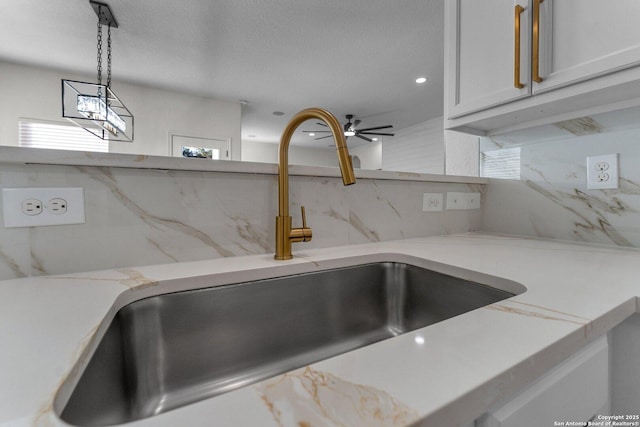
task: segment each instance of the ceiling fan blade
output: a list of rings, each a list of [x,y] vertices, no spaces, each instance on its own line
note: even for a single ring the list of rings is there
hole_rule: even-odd
[[[395,134],[391,133],[370,132],[358,132],[359,134],[372,135],[390,136],[395,136]]]
[[[375,130],[382,129],[392,128],[394,126],[390,125],[388,125],[384,126],[372,127],[368,128],[360,129],[360,132]]]
[[[361,120],[357,119],[353,122],[353,127],[357,127],[361,122]]]
[[[301,132],[308,133],[325,133],[330,132],[332,131],[318,130],[304,130]]]
[[[319,140],[327,138],[330,138],[334,136],[332,135],[328,135],[326,136],[320,137],[318,138],[313,139],[315,140]]]
[[[365,140],[369,142],[373,142],[373,140],[367,137],[365,137],[359,134],[356,134],[355,136],[361,139]]]
[[[326,127],[328,127],[328,125],[324,123],[320,122],[315,123],[318,125],[320,125]]]

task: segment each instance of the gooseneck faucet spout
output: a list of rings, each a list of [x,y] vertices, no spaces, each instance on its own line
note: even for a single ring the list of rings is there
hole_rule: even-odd
[[[288,167],[288,151],[292,136],[297,127],[306,120],[313,119],[321,120],[327,124],[333,135],[344,186],[354,184],[356,180],[342,127],[334,115],[326,110],[318,108],[310,108],[298,112],[290,121],[284,130],[280,141],[279,150],[278,179],[278,215],[276,219],[276,246],[274,259],[279,260],[292,259],[291,244],[295,242],[309,242],[313,236],[311,228],[307,227],[304,207],[302,207],[302,214],[303,226],[299,228],[292,228],[292,219],[289,215],[289,195],[288,184],[289,180]]]

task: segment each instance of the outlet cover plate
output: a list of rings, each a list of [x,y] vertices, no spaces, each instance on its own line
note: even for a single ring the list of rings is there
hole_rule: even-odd
[[[74,224],[85,223],[84,191],[81,187],[53,188],[2,188],[2,206],[4,227],[8,228],[55,225]],[[23,204],[24,200],[37,200],[42,202],[42,211],[34,215],[28,215],[23,212]],[[61,214],[52,211],[49,207],[51,201],[58,203],[63,199],[66,203],[66,211]]]
[[[447,192],[446,209],[449,210],[466,210],[481,209],[481,194],[477,192],[470,193],[452,192]]]
[[[422,208],[423,212],[437,212],[443,210],[443,193],[423,193],[423,206]]]
[[[615,189],[619,188],[618,159],[618,154],[610,154],[606,155],[592,156],[587,157],[587,189]]]

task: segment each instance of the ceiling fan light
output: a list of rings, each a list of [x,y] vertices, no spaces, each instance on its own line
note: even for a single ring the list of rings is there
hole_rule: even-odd
[[[348,137],[355,136],[356,132],[352,130],[348,130],[344,132],[344,135]]]

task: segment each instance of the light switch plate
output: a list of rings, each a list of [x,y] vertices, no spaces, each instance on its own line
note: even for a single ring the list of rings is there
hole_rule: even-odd
[[[423,209],[422,207],[423,212],[435,212],[443,210],[443,193],[424,193],[423,196]]]
[[[447,192],[446,209],[449,210],[464,210],[481,209],[481,195],[477,192],[471,193],[451,192]]]

